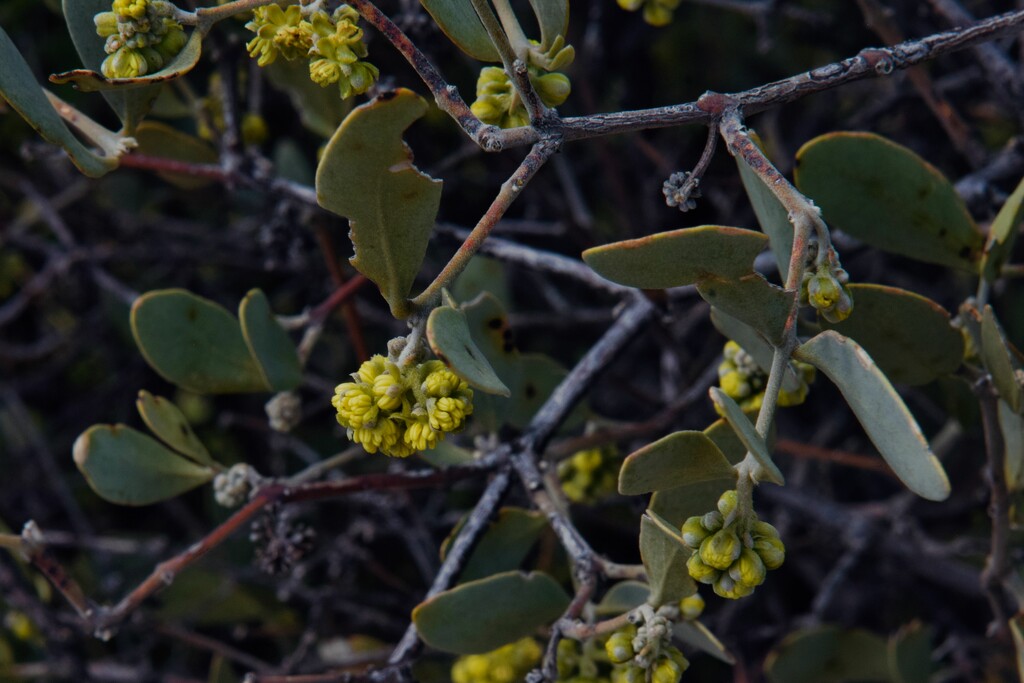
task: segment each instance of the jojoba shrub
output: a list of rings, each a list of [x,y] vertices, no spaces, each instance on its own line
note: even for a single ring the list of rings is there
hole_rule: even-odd
[[[1024,79],[1020,63],[1024,11],[1011,1],[771,0],[528,0],[224,0],[54,0],[0,5],[0,451],[6,475],[0,487],[0,680],[294,682],[349,681],[659,683],[768,680],[772,683],[1010,681],[1024,676],[1024,585],[1020,547],[1024,488],[1024,264],[1017,240],[1024,215]]]

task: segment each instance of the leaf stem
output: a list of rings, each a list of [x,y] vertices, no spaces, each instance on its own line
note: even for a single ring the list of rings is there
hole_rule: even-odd
[[[536,143],[517,169],[501,187],[494,201],[448,263],[425,290],[409,302],[411,307],[416,310],[431,309],[440,300],[441,290],[450,286],[468,264],[470,260],[522,190],[546,162],[560,147],[561,141],[557,138],[547,138]]]

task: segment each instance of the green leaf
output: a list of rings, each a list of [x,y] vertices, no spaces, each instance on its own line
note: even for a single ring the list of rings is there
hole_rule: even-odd
[[[144,390],[140,390],[136,404],[139,414],[149,429],[169,447],[193,460],[197,463],[208,467],[219,468],[220,466],[210,455],[205,447],[195,434],[181,410],[172,402],[162,397],[155,396]]]
[[[618,483],[619,492],[625,495],[637,495],[654,491],[673,488],[685,484],[727,478],[735,473],[723,454],[710,438],[700,431],[679,431],[652,443],[629,455],[625,460],[620,471]]]
[[[941,464],[931,451],[920,428],[898,394],[867,353],[855,342],[834,331],[826,331],[806,342],[795,351],[795,357],[818,368],[838,387],[872,442],[897,475],[910,490],[929,500],[944,500],[950,494],[950,484]]]
[[[765,671],[770,683],[862,683],[873,682],[886,683],[890,681],[886,642],[881,638],[864,630],[845,630],[833,625],[825,625],[793,632],[771,651],[765,661]]]
[[[719,660],[731,665],[736,663],[735,657],[731,654],[716,636],[712,633],[699,621],[681,621],[672,626],[673,637],[698,650],[709,654]]]
[[[219,154],[209,143],[159,122],[148,121],[142,123],[135,132],[135,137],[138,144],[137,152],[146,155],[171,159],[190,163],[215,164],[219,161]],[[211,179],[184,173],[159,171],[158,176],[181,189],[190,190],[206,186],[212,183]]]
[[[712,277],[701,279],[696,283],[698,291],[703,298],[718,310],[745,323],[757,331],[773,346],[781,346],[785,338],[784,328],[794,303],[794,294],[768,282],[760,273],[753,273],[737,279],[727,279]]]
[[[888,645],[888,659],[893,683],[928,683],[933,668],[931,643],[934,631],[917,621],[905,626],[890,638]]]
[[[595,607],[596,616],[608,617],[625,613],[645,603],[650,595],[650,588],[646,582],[627,580],[615,584],[607,592],[602,599]]]
[[[940,376],[954,373],[961,366],[964,350],[963,335],[951,325],[949,314],[935,302],[918,294],[897,288],[871,284],[854,284],[849,286],[855,304],[853,312],[846,320],[832,324],[819,316],[819,322],[823,329],[832,329],[858,342],[868,353],[882,371],[891,381],[913,385],[927,384]]]
[[[273,87],[283,91],[287,94],[303,125],[312,132],[324,138],[330,138],[335,132],[352,108],[353,99],[343,100],[338,89],[333,87],[322,87],[310,80],[308,62],[304,60],[291,61],[280,59],[262,69]]]
[[[1001,269],[1010,255],[1024,217],[1024,179],[1022,179],[1013,193],[1006,201],[993,221],[989,229],[982,262],[982,273],[989,283],[999,278]]]
[[[817,203],[828,223],[875,247],[919,260],[977,272],[984,239],[950,182],[935,168],[906,148],[875,134],[843,132],[824,135],[808,142],[797,152],[796,185]]]
[[[500,57],[470,0],[420,0],[423,6],[450,40],[472,58],[486,62],[500,62]]]
[[[143,356],[155,371],[170,382],[195,393],[232,393],[269,391],[268,387],[244,340],[237,320],[227,310],[211,301],[181,289],[150,291],[136,299],[131,309],[131,325],[133,334]]]
[[[274,315],[265,294],[258,288],[249,291],[240,303],[238,315],[244,340],[267,386],[277,392],[292,390],[302,383],[302,368],[295,346]]]
[[[997,400],[997,413],[1004,444],[1004,469],[1007,488],[1012,492],[1024,490],[1024,417],[1018,414],[1002,399]]]
[[[50,83],[61,84],[73,83],[76,88],[84,92],[90,92],[110,90],[128,90],[144,88],[176,79],[191,71],[200,58],[204,34],[199,30],[193,30],[189,39],[180,52],[159,71],[138,77],[109,79],[99,72],[89,69],[79,69],[50,75]]]
[[[509,396],[509,390],[498,377],[488,362],[486,357],[473,340],[468,327],[466,315],[463,311],[449,306],[439,306],[429,313],[426,328],[427,340],[434,354],[457,375],[474,387],[486,393]]]
[[[782,281],[786,281],[793,240],[793,227],[788,217],[788,213],[774,194],[749,167],[740,155],[735,155],[735,159],[743,185],[762,231],[769,237],[772,251],[776,259]],[[760,148],[764,147],[756,133],[750,130],[750,136]]]
[[[404,312],[405,302],[424,257],[440,202],[442,183],[422,173],[413,165],[411,152],[401,138],[402,132],[427,112],[427,102],[410,90],[401,88],[385,93],[353,110],[334,134],[324,152],[316,174],[317,201],[326,209],[349,219],[351,237],[356,252],[351,264],[377,285],[396,316]]]
[[[690,576],[686,567],[686,562],[691,552],[683,546],[682,539],[664,527],[664,520],[655,521],[649,512],[642,517],[639,539],[640,552],[650,586],[649,604],[656,607],[669,603],[676,603],[681,599],[696,592],[696,585]]]
[[[440,441],[434,448],[423,451],[419,451],[417,455],[433,467],[438,469],[442,469],[447,467],[468,464],[475,460],[473,452],[455,445],[447,441]]]
[[[133,506],[147,505],[177,496],[209,481],[214,475],[214,471],[170,450],[152,438],[126,426],[120,425],[94,425],[79,436],[73,447],[74,461],[92,488],[99,496],[112,503]]]
[[[514,345],[507,314],[500,300],[489,292],[483,292],[474,299],[459,306],[466,314],[468,328],[474,341],[486,358],[500,380],[508,387],[511,397],[521,397],[523,381],[521,370],[522,363],[518,349]],[[482,394],[474,397],[474,423],[488,431],[496,432],[505,424],[513,403],[513,398]]]
[[[90,177],[99,177],[118,167],[117,159],[98,155],[85,146],[68,128],[33,75],[28,65],[5,31],[0,27],[0,98],[5,99],[32,127],[44,139],[63,148],[76,167],[84,174]]]
[[[761,233],[732,227],[712,226],[702,226],[655,234],[645,237],[594,247],[583,252],[583,260],[601,276],[618,284],[645,289],[660,289],[694,284],[700,279],[710,276],[732,279],[751,273],[753,259],[766,245],[768,238]]]
[[[475,254],[452,285],[450,292],[455,300],[475,303],[480,296],[488,294],[498,302],[512,300],[505,264],[499,260]],[[502,309],[500,314],[504,315],[504,310],[499,302],[498,307]],[[468,308],[469,304],[464,304],[463,309]]]
[[[420,636],[427,645],[442,651],[457,654],[477,654],[487,652],[527,636],[561,616],[569,604],[569,597],[557,582],[546,574],[535,572],[528,574],[513,571],[462,584],[428,599],[413,609],[412,618]]]
[[[537,19],[541,32],[541,50],[547,50],[559,35],[565,36],[568,28],[569,18],[569,5],[568,0],[530,0],[530,4]]]
[[[63,0],[62,7],[68,29],[77,52],[85,67],[98,68],[107,56],[104,49],[105,41],[97,35],[94,20],[96,14],[111,10],[110,0]],[[129,90],[101,90],[103,96],[122,122],[126,133],[132,136],[143,118],[149,111],[160,92],[160,85]]]
[[[993,383],[1000,397],[1010,405],[1014,412],[1020,413],[1024,407],[1022,396],[1024,390],[1017,380],[1015,371],[1018,367],[1015,350],[1007,339],[991,307],[986,305],[982,314],[981,332],[983,361],[992,378]]]
[[[772,460],[766,442],[757,432],[754,426],[735,401],[717,387],[711,387],[709,392],[714,403],[723,412],[723,416],[761,467],[760,476],[765,480],[780,485],[784,485],[784,478],[781,472]]]
[[[475,547],[459,577],[459,583],[464,583],[496,574],[518,569],[546,527],[545,517],[538,512],[513,507],[501,509]],[[456,538],[462,527],[464,519],[457,526],[442,546],[442,559],[446,556],[449,545]]]

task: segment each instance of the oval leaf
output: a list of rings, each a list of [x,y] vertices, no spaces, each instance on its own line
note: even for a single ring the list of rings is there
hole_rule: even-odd
[[[296,388],[302,381],[302,368],[295,346],[285,330],[281,326],[272,311],[264,293],[257,288],[248,292],[241,302],[239,308],[239,319],[244,339],[267,385],[274,391],[280,392]]]
[[[619,492],[625,495],[637,495],[659,490],[672,488],[686,484],[728,478],[734,474],[732,467],[721,451],[710,438],[700,431],[681,431],[667,436],[638,450],[626,458],[620,471],[618,483]]]
[[[964,350],[964,343],[962,334],[951,325],[949,314],[938,304],[918,294],[897,288],[871,284],[854,284],[849,286],[855,306],[849,317],[840,323],[830,323],[819,316],[819,322],[823,329],[833,329],[859,343],[891,381],[913,385],[927,384],[940,376],[954,373],[961,366]]]
[[[952,185],[938,170],[906,148],[875,134],[843,132],[824,135],[808,142],[797,152],[796,185],[822,208],[825,221],[874,247],[920,260],[977,272],[984,239]]]
[[[1015,351],[1006,337],[991,307],[986,305],[983,311],[981,325],[982,355],[986,368],[989,372],[999,395],[1015,412],[1020,413],[1024,404],[1024,390],[1016,379]]]
[[[426,332],[429,345],[437,357],[457,375],[474,387],[486,393],[509,396],[509,390],[495,373],[484,354],[476,345],[469,331],[465,312],[449,306],[439,306],[430,313],[427,323]]]
[[[98,67],[107,56],[104,47],[105,41],[97,35],[94,20],[96,14],[111,10],[110,0],[63,0],[62,7],[67,26],[76,50],[85,67]],[[142,119],[150,109],[160,92],[159,85],[129,90],[101,90],[103,96],[121,120],[126,133],[133,134]]]
[[[456,654],[477,654],[487,652],[530,635],[537,629],[557,619],[569,605],[569,597],[557,582],[546,574],[536,572],[528,574],[513,571],[466,583],[432,597],[414,608],[412,618],[419,634],[425,643],[439,650]]]
[[[214,470],[200,465],[172,451],[150,437],[124,425],[94,425],[79,436],[73,447],[74,461],[94,491],[107,501],[121,505],[142,506],[172,498],[207,482],[214,476]]]
[[[129,78],[108,78],[101,73],[90,69],[80,69],[54,74],[49,77],[50,82],[57,84],[73,83],[80,91],[87,92],[114,90],[128,90],[144,88],[179,78],[192,70],[200,58],[204,34],[197,29],[192,31],[190,38],[179,53],[159,71],[141,76]]]
[[[90,177],[102,176],[118,166],[118,159],[99,156],[82,144],[66,125],[37,82],[28,65],[5,31],[0,27],[0,98],[5,99],[32,127],[44,139],[63,148],[76,167],[84,174]]]
[[[149,292],[139,297],[131,308],[131,325],[133,334],[142,354],[153,369],[170,382],[195,393],[261,392],[269,390],[244,340],[237,320],[226,310],[213,302],[181,289],[170,289]]]
[[[933,669],[931,643],[934,631],[919,622],[912,622],[902,628],[890,638],[888,645],[889,665],[893,683],[928,683]]]
[[[736,402],[717,387],[711,387],[709,392],[713,401],[723,412],[723,416],[733,429],[736,435],[743,443],[761,467],[761,477],[765,480],[780,485],[784,485],[784,478],[781,472],[772,460],[766,442],[757,432],[754,426]]]
[[[545,517],[541,513],[520,508],[503,508],[491,523],[468,559],[462,572],[459,576],[459,582],[464,583],[499,573],[518,569],[546,527]],[[461,521],[442,545],[442,559],[446,556],[449,544],[458,534],[462,527]]]
[[[784,328],[794,304],[794,294],[770,283],[757,272],[737,279],[707,278],[697,281],[697,290],[705,300],[717,309],[753,328],[774,346],[781,346],[785,338]]]
[[[138,144],[136,152],[146,155],[171,159],[190,163],[209,164],[216,164],[219,159],[218,153],[210,144],[199,138],[185,133],[165,124],[153,121],[141,123],[134,135]],[[189,174],[159,171],[158,175],[163,179],[180,188],[188,190],[203,187],[212,183],[211,179]]]
[[[775,195],[746,163],[741,155],[735,155],[735,159],[743,185],[762,231],[769,237],[771,248],[777,262],[782,281],[786,281],[793,240],[793,227],[788,218],[788,213]],[[759,137],[753,131],[749,131],[750,136],[757,146],[764,149]]]
[[[208,451],[192,430],[185,416],[177,406],[165,398],[153,395],[143,389],[139,394],[136,404],[139,413],[149,429],[168,446],[199,464],[209,467],[220,468],[219,464],[210,456]]]
[[[658,289],[689,285],[704,277],[737,278],[752,272],[752,260],[766,246],[768,238],[761,233],[738,228],[718,226],[702,226],[667,232],[592,248],[583,252],[583,260],[601,276],[618,284],[645,289]]]
[[[470,0],[419,0],[423,6],[449,39],[469,56],[480,61],[491,62],[500,62],[500,57]]]
[[[991,282],[998,279],[1001,270],[1011,253],[1024,216],[1024,179],[1022,179],[1012,194],[1006,201],[990,226],[983,257],[982,270],[984,277]]]
[[[600,602],[595,607],[595,613],[599,616],[613,616],[625,613],[645,603],[650,595],[650,589],[646,582],[627,580],[617,583],[609,589]]]
[[[351,261],[354,266],[376,284],[396,315],[404,313],[404,304],[423,259],[440,202],[442,183],[422,173],[413,166],[411,152],[401,139],[402,132],[428,111],[425,100],[409,90],[402,88],[382,94],[352,111],[332,137],[324,152],[316,174],[317,200],[324,208],[349,219],[355,254]]]
[[[709,631],[700,621],[683,621],[675,623],[672,629],[673,637],[698,650],[706,653],[730,665],[735,664],[735,658],[714,634]]]
[[[667,603],[674,603],[696,592],[697,588],[686,567],[686,563],[690,553],[682,544],[681,538],[672,535],[647,514],[642,517],[639,540],[641,556],[650,586],[650,595],[648,601],[651,605],[657,607]]]
[[[798,348],[794,354],[797,358],[818,368],[838,387],[871,440],[896,474],[910,490],[929,500],[944,500],[950,494],[950,484],[941,464],[931,451],[920,428],[898,394],[865,350],[856,343],[834,331],[827,331],[816,336]]]

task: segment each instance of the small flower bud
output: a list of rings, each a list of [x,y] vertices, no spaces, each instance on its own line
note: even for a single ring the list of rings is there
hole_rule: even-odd
[[[719,570],[727,570],[740,555],[742,548],[741,542],[732,528],[725,528],[703,541],[699,551],[700,559],[709,566]]]
[[[564,103],[570,93],[571,89],[569,78],[561,73],[548,73],[531,80],[538,94],[545,105],[551,107],[556,107]]]
[[[667,657],[662,659],[655,665],[651,680],[654,683],[678,683],[683,673],[683,668],[675,661]]]
[[[719,530],[723,527],[724,520],[723,516],[716,510],[707,513],[701,517],[701,523],[708,532],[714,532]]]
[[[720,497],[717,503],[717,507],[724,519],[728,519],[736,509],[738,504],[738,494],[736,490],[726,490]]]
[[[697,619],[703,612],[705,605],[705,600],[698,592],[694,594],[682,599],[679,604],[679,609],[681,614],[684,619],[691,620]]]
[[[784,563],[785,555],[785,546],[779,538],[775,537],[760,537],[755,540],[753,549],[760,557],[766,569],[771,570],[777,569]]]
[[[778,530],[772,524],[760,520],[756,521],[751,530],[751,534],[756,539],[763,537],[768,538],[779,538]]]
[[[118,22],[115,14],[112,12],[103,12],[99,13],[94,16],[94,22],[97,34],[101,37],[106,38],[113,35],[118,34]]]
[[[633,658],[635,653],[633,648],[632,641],[634,637],[634,633],[623,631],[614,632],[605,645],[605,650],[611,662],[618,664],[623,663]]]
[[[690,575],[693,579],[701,583],[710,584],[714,582],[720,574],[719,570],[709,566],[702,561],[698,552],[694,552],[687,561],[687,568]]]
[[[695,516],[687,519],[681,527],[681,532],[684,543],[694,550],[698,549],[703,540],[708,537],[710,532],[704,527],[701,516]]]
[[[741,552],[740,556],[729,569],[729,574],[731,578],[737,582],[753,587],[757,586],[764,582],[766,573],[766,568],[760,556],[755,551],[745,547]]]

